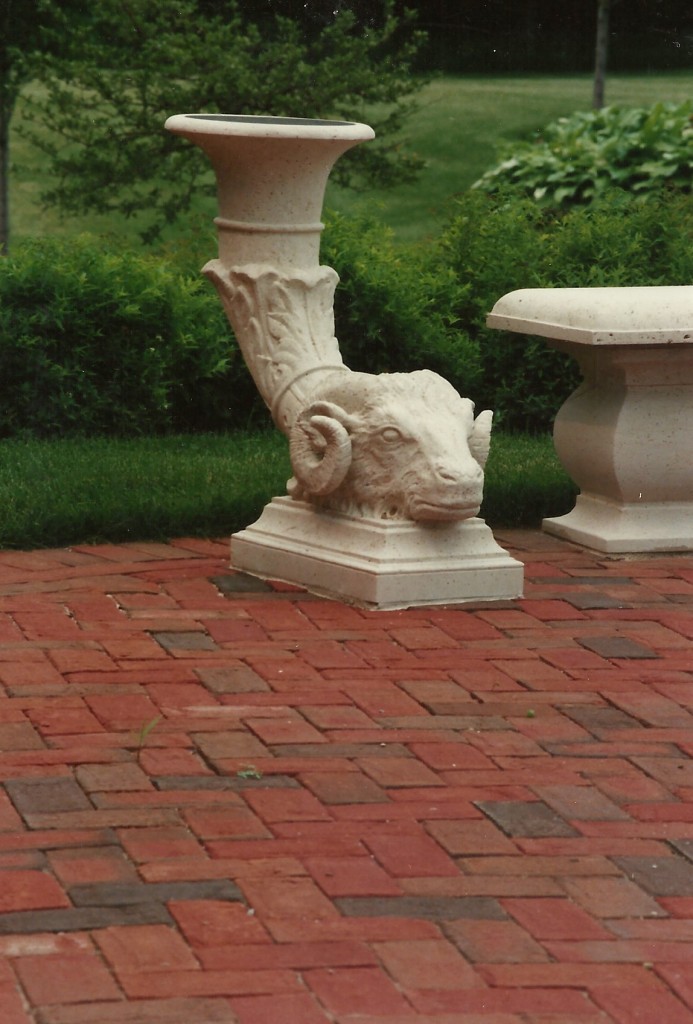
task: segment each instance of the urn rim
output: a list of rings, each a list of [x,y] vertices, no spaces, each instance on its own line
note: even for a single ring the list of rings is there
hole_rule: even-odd
[[[200,112],[174,115],[168,118],[165,124],[166,129],[174,133],[190,136],[214,135],[259,138],[280,138],[353,141],[365,141],[373,138],[375,134],[370,126],[357,122],[339,120],[257,115],[248,115]]]

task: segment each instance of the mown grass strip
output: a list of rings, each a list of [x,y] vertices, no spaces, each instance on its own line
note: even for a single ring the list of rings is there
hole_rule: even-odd
[[[28,549],[105,541],[159,540],[179,536],[225,536],[253,522],[271,496],[283,494],[290,471],[286,440],[280,433],[267,431],[255,434],[205,435],[180,435],[155,438],[115,439],[5,440],[0,445],[0,547]],[[550,439],[497,434],[488,465],[483,515],[491,525],[537,526],[544,515],[558,515],[570,509],[574,488],[556,460]]]

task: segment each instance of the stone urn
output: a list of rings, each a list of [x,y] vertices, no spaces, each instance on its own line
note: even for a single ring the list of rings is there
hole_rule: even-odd
[[[483,470],[490,444],[491,412],[480,413],[444,379],[429,371],[372,375],[353,371],[344,364],[334,330],[333,295],[339,278],[333,269],[320,265],[321,212],[326,184],[334,163],[348,149],[375,136],[370,126],[353,122],[218,114],[186,114],[169,117],[165,128],[203,148],[215,171],[218,195],[218,256],[202,269],[216,287],[248,367],[277,427],[288,436],[293,474],[284,497],[273,498],[256,523],[231,538],[232,567],[261,577],[299,584],[316,593],[375,608],[505,599],[521,595],[523,567],[500,547],[478,514],[482,499]]]

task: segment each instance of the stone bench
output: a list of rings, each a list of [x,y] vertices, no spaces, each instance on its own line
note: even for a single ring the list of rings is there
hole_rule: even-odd
[[[572,512],[542,521],[544,531],[604,552],[688,551],[693,549],[693,286],[655,287],[523,289],[506,294],[495,305],[486,322],[492,328],[544,337],[550,346],[570,354],[579,364],[584,381],[559,409],[554,426],[554,443],[560,462],[581,490]]]

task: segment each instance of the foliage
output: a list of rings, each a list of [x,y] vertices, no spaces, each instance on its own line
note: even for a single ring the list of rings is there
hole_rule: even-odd
[[[588,202],[603,193],[616,187],[644,196],[669,188],[690,191],[693,184],[693,102],[679,104],[660,102],[650,107],[634,108],[608,107],[598,111],[579,112],[551,123],[530,142],[515,144],[502,162],[482,176],[475,186],[490,193],[511,189],[531,197],[542,206],[559,207]]]
[[[72,241],[41,240],[18,247],[16,253],[0,262],[0,374],[5,389],[0,411],[0,436],[28,433],[40,436],[91,433],[121,434],[150,432],[205,423],[210,388],[216,375],[232,376],[234,368],[224,317],[208,294],[205,284],[173,272],[162,260],[108,248],[95,239],[84,236]]]
[[[82,18],[63,16],[60,33],[71,41],[68,54],[46,56],[35,71],[44,89],[31,103],[29,137],[49,158],[54,181],[43,197],[68,212],[91,210],[143,216],[143,237],[152,239],[183,214],[200,194],[213,195],[214,188],[207,162],[197,148],[168,134],[162,126],[170,114],[193,111],[355,119],[365,116],[366,104],[379,140],[346,156],[335,169],[334,180],[355,187],[388,183],[412,176],[422,161],[402,149],[398,134],[423,81],[412,76],[410,67],[423,38],[411,28],[411,15],[395,16],[393,0],[380,0],[380,17],[363,26],[349,10],[336,11],[320,33],[305,35],[300,21],[278,16],[258,24],[249,20],[237,0],[220,0],[205,14],[195,0],[101,0]],[[60,8],[52,2],[54,16],[60,20]]]
[[[548,348],[543,339],[493,330],[485,326],[486,316],[500,297],[514,289],[530,287],[584,287],[689,284],[693,278],[693,249],[689,243],[693,226],[693,194],[660,194],[644,203],[620,190],[600,197],[588,207],[577,207],[565,212],[545,210],[531,200],[512,196],[488,196],[478,191],[465,194],[456,202],[454,215],[441,240],[434,258],[458,276],[465,300],[453,311],[480,349],[484,375],[476,396],[477,404],[493,408],[498,422],[506,429],[539,432],[549,429],[554,416],[579,379],[573,360]]]
[[[477,347],[461,329],[454,312],[463,302],[465,289],[461,287],[454,270],[440,263],[434,267],[429,262],[427,249],[396,247],[391,233],[375,219],[351,219],[335,214],[328,217],[321,259],[335,268],[341,278],[335,297],[336,326],[344,361],[351,369],[375,373],[429,368],[456,382],[467,393],[476,389],[480,379],[481,366]]]
[[[0,265],[0,372],[8,395],[0,408],[0,436],[154,433],[171,430],[229,430],[269,422],[213,287],[201,277],[198,244],[171,246],[160,256],[137,254],[85,235],[73,240],[45,240],[26,243]],[[463,298],[454,272],[444,266],[428,267],[424,250],[398,250],[386,230],[375,222],[333,217],[328,221],[322,259],[334,267],[342,278],[335,300],[337,331],[346,364],[367,373],[431,367],[471,392],[478,385],[481,370],[477,347],[458,329],[453,311]]]

